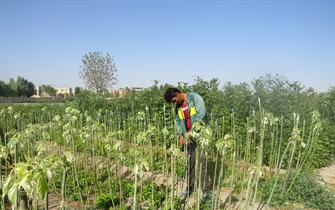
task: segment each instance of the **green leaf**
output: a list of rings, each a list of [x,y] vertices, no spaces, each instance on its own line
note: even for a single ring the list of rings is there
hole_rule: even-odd
[[[48,190],[48,186],[47,181],[45,176],[40,176],[38,180],[38,192],[41,194],[42,198],[43,199],[44,199],[46,195]]]
[[[4,197],[8,192],[10,183],[12,179],[12,177],[10,173],[6,178],[3,185],[3,193],[2,197]]]
[[[28,172],[27,168],[27,164],[25,163],[20,162],[20,163],[15,164],[14,171],[17,175],[20,178],[24,178],[22,177],[26,176],[27,172]]]
[[[8,197],[12,204],[12,206],[16,206],[17,200],[18,188],[18,184],[14,184],[9,190],[8,195]]]
[[[29,174],[26,174],[24,178],[23,176],[19,183],[19,186],[23,188],[24,188],[25,192],[26,190],[27,195],[31,195],[33,191],[32,184],[33,184],[31,179],[29,179]]]

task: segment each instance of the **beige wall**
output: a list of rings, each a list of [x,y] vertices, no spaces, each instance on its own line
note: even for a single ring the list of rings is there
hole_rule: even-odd
[[[57,92],[56,94],[58,95],[59,94],[68,94],[69,96],[73,96],[72,88],[66,87],[61,87],[59,88],[55,88]]]

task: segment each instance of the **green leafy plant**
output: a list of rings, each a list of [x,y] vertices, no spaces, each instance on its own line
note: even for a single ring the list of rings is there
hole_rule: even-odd
[[[118,200],[118,198],[115,199],[115,197],[112,199],[110,194],[108,193],[103,193],[99,195],[99,197],[94,200],[94,204],[95,204],[97,208],[108,209],[112,206],[113,206],[113,199]]]
[[[62,209],[66,208],[66,202],[70,200],[80,201],[83,206],[91,206],[92,196],[99,208],[123,209],[127,200],[133,197],[133,209],[144,207],[155,208],[164,204],[164,209],[179,209],[178,191],[171,185],[185,178],[185,159],[176,134],[173,105],[164,102],[163,95],[167,85],[159,86],[156,80],[154,85],[141,91],[126,89],[126,94],[121,97],[114,97],[83,90],[77,93],[75,101],[55,104],[17,104],[13,106],[0,105],[0,131],[2,167],[6,178],[4,192],[8,192],[12,186],[18,187],[18,180],[23,180],[21,188],[13,188],[9,197],[13,199],[26,184],[29,188],[32,182],[24,182],[25,178],[36,181],[34,177],[38,174],[44,178],[46,169],[33,166],[26,167],[28,177],[10,172],[8,165],[30,164],[28,160],[40,156],[39,162],[51,152],[64,161],[53,172],[52,180],[48,179],[48,191],[62,194]],[[207,154],[207,162],[215,167],[214,174],[212,203],[200,204],[198,192],[197,209],[213,209],[222,208],[219,196],[222,187],[229,191],[229,199],[226,204],[232,204],[237,195],[240,203],[246,202],[252,206],[258,199],[274,206],[284,206],[286,202],[303,204],[308,208],[317,208],[332,209],[332,191],[317,183],[322,181],[305,174],[315,168],[329,164],[334,158],[335,139],[334,122],[334,102],[335,87],[326,93],[316,94],[312,89],[304,90],[298,83],[288,81],[282,77],[268,75],[255,80],[253,90],[245,83],[234,85],[228,82],[220,90],[218,78],[208,81],[196,77],[193,85],[178,82],[178,88],[184,91],[197,91],[204,97],[208,114],[208,122],[194,125],[193,129],[199,132],[192,134],[198,141],[202,152]],[[154,178],[146,182],[148,174],[159,175],[164,181],[169,180],[169,184],[163,187],[156,185]],[[44,152],[38,149],[39,145],[49,146]],[[287,172],[284,176],[278,172],[284,168]],[[34,203],[42,197],[34,194]],[[307,183],[314,189],[308,192]],[[69,152],[73,155],[73,159],[66,156]],[[263,102],[261,108],[258,98]],[[292,113],[296,113],[292,121]]]
[[[283,196],[282,192],[285,180],[285,177],[280,177],[277,182],[277,186],[274,191],[270,204],[272,206],[276,207],[283,206],[286,202],[293,203],[297,203],[304,204],[306,208],[326,210],[335,210],[335,191],[325,185],[321,179],[319,175],[309,172],[301,172],[296,178],[289,192]],[[274,177],[263,182],[261,185],[260,200],[266,202],[269,196],[275,181]],[[296,171],[292,171],[292,178],[295,175]],[[288,181],[289,184],[294,180],[291,178]]]
[[[288,195],[288,200],[292,202],[303,203],[305,204],[305,207],[314,209],[327,210],[335,210],[335,191],[332,189],[327,187],[324,182],[318,174],[307,172],[303,172],[299,174]]]

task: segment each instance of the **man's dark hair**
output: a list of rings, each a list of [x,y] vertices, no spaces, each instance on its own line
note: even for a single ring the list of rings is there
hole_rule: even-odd
[[[176,95],[176,93],[181,93],[181,91],[179,89],[175,88],[168,88],[165,93],[164,95],[165,101],[170,103],[172,100]]]

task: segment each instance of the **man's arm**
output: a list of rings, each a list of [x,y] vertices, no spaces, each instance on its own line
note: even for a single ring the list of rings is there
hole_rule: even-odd
[[[176,108],[175,116],[176,118],[175,123],[176,121],[176,127],[178,136],[182,136],[183,135],[183,131],[181,125],[181,120],[178,114],[178,108]]]
[[[195,121],[199,121],[204,119],[206,115],[206,109],[205,104],[203,99],[199,94],[195,94],[194,96],[194,100],[196,111]]]

